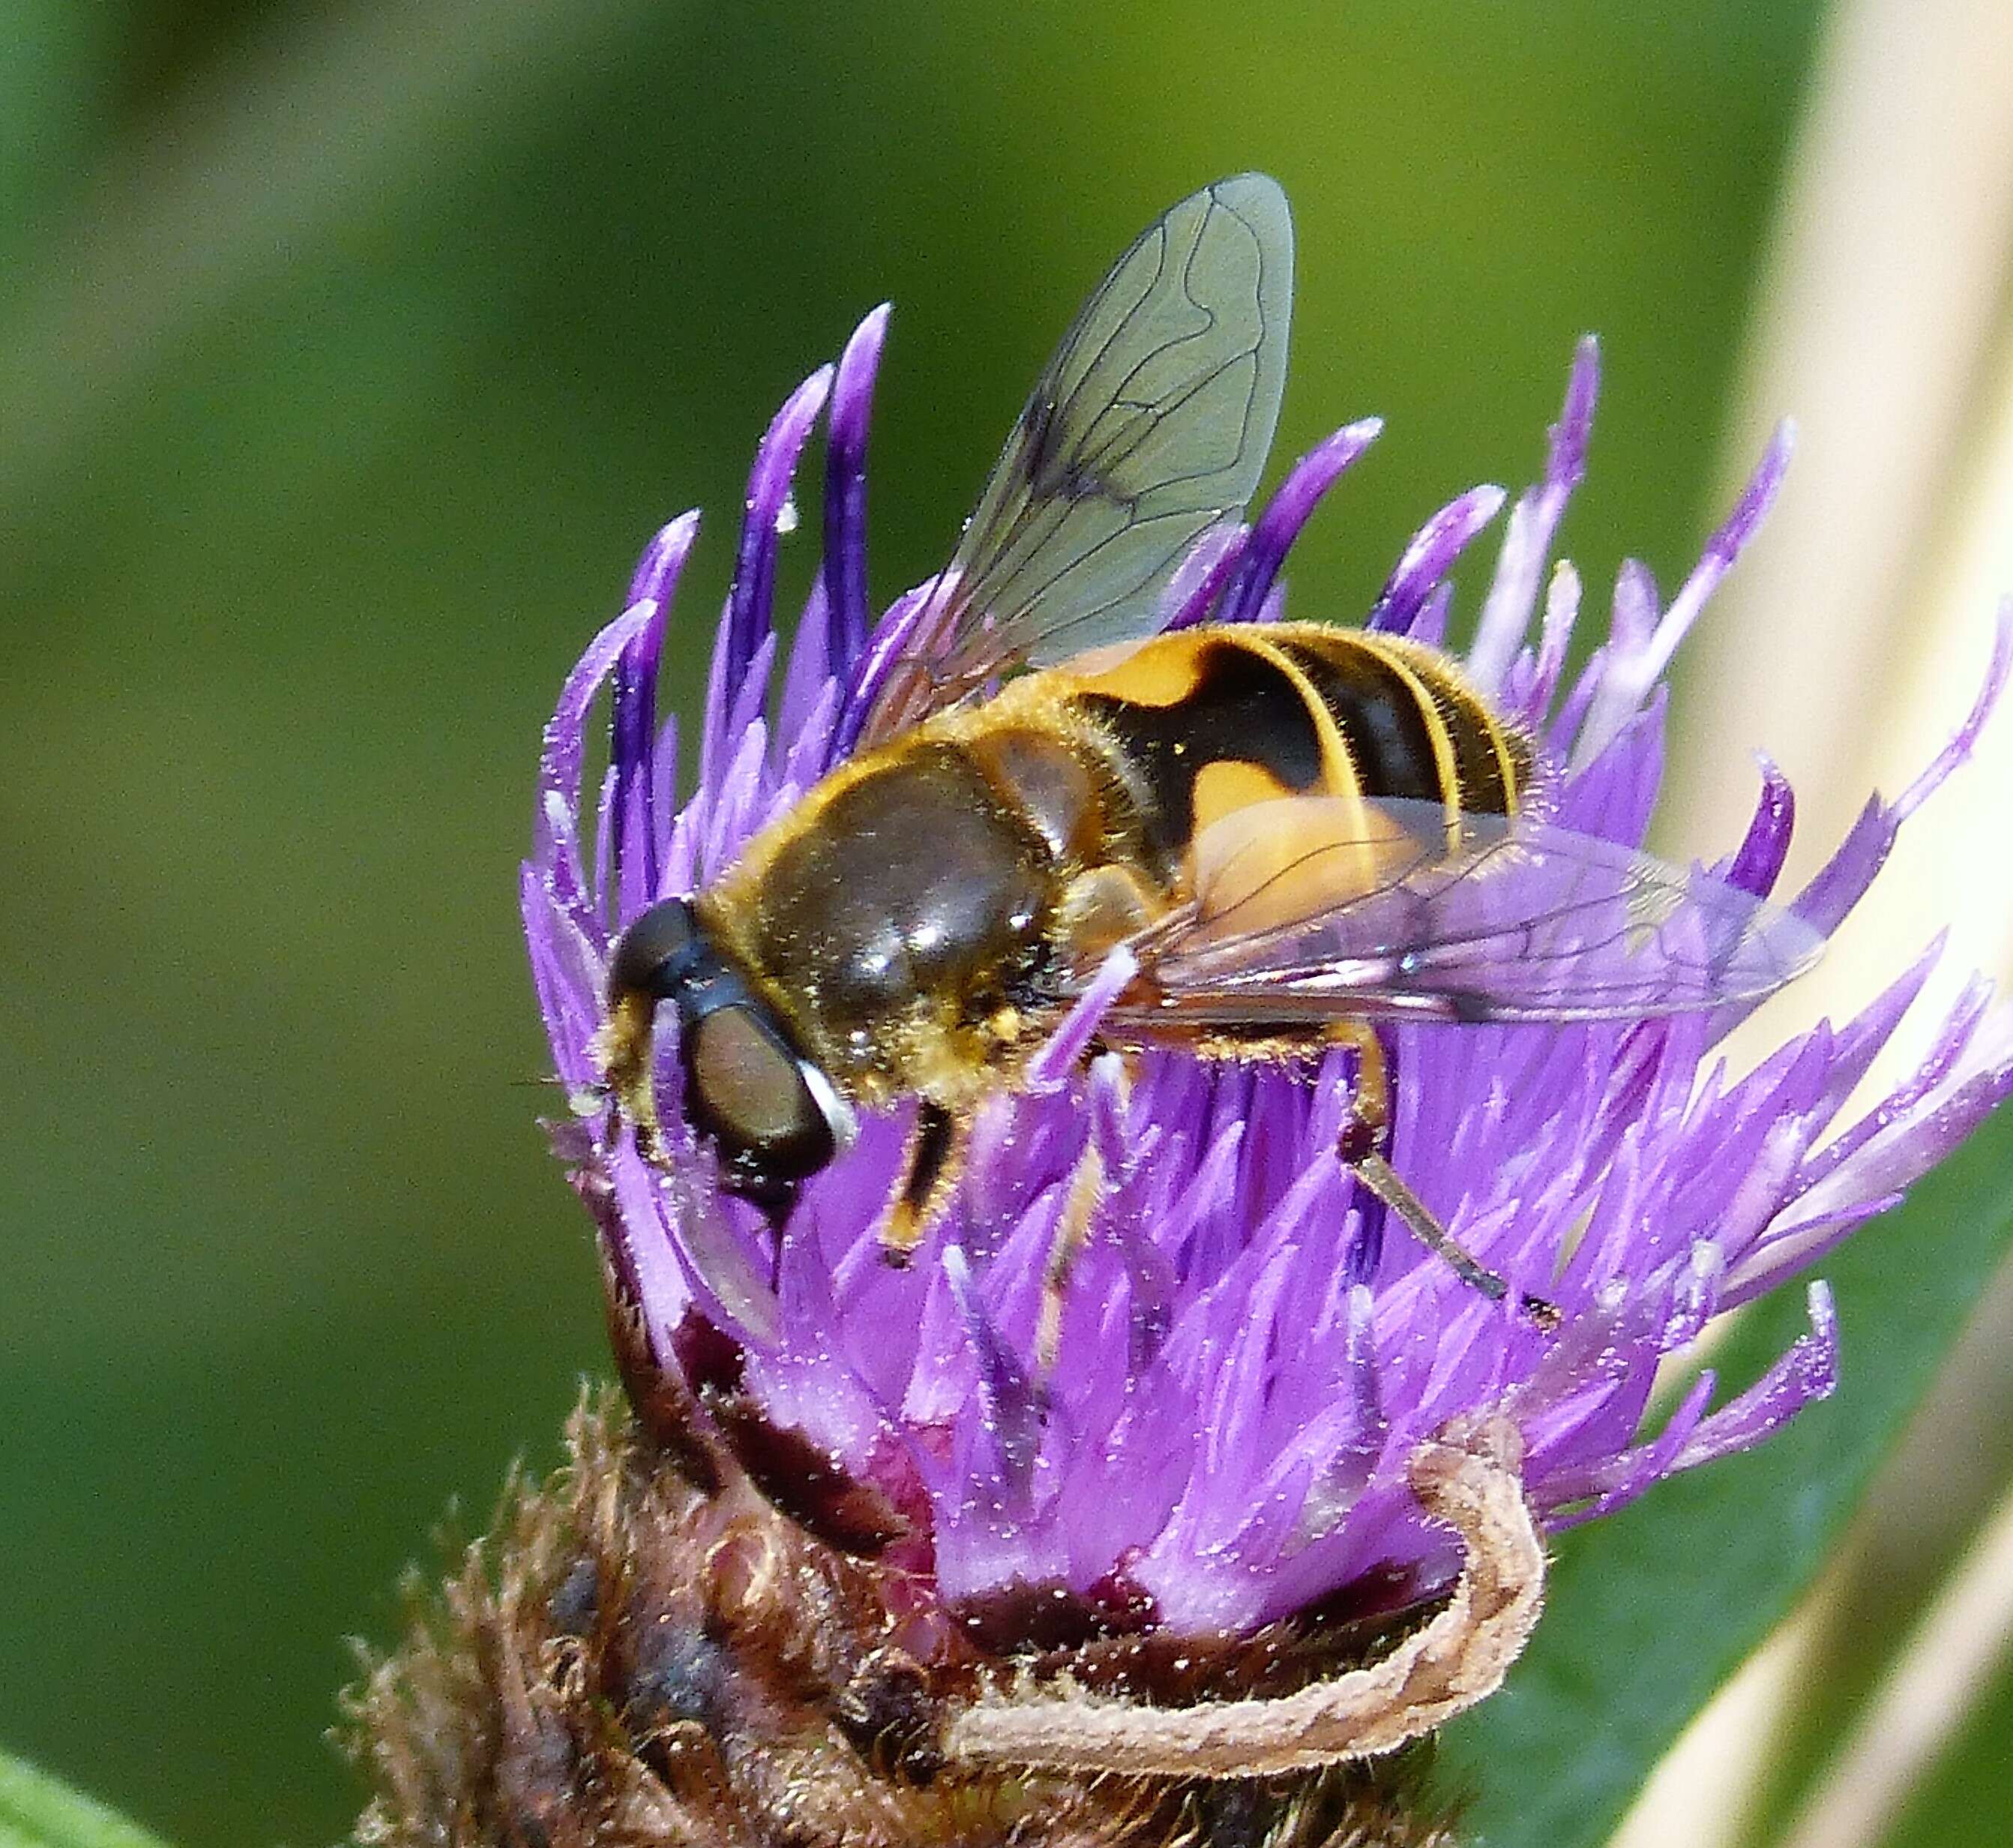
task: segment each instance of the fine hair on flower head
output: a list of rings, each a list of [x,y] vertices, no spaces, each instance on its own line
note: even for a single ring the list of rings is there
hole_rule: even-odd
[[[1314,1612],[1389,1610],[1446,1592],[1462,1571],[1467,1542],[1421,1500],[1418,1460],[1436,1443],[1481,1444],[1544,1531],[1608,1514],[1667,1476],[1752,1445],[1832,1388],[1838,1357],[1825,1286],[1808,1282],[1810,1330],[1748,1389],[1718,1403],[1708,1370],[1646,1432],[1657,1370],[1711,1320],[1811,1268],[1945,1155],[2013,1086],[2013,1031],[1979,978],[1965,986],[1918,1066],[1863,1113],[1843,1113],[1937,961],[1933,944],[1850,1021],[1799,1033],[1737,1075],[1716,1049],[1769,983],[1732,984],[1718,1007],[1642,997],[1583,1018],[1520,1019],[1491,992],[1462,1020],[1379,1016],[1373,1047],[1389,1072],[1388,1169],[1511,1299],[1494,1301],[1407,1233],[1403,1211],[1335,1159],[1364,1078],[1364,1046],[1339,1046],[1300,1067],[1201,1059],[1170,1046],[1092,1057],[1137,971],[1117,954],[1042,1027],[1017,1085],[975,1099],[957,1168],[906,1266],[884,1262],[881,1239],[914,1156],[914,1104],[837,1111],[813,1087],[801,1123],[819,1158],[792,1181],[785,1232],[728,1171],[733,1151],[685,1118],[688,1045],[667,1022],[647,1046],[656,1149],[605,1099],[611,956],[638,918],[728,877],[747,844],[941,692],[890,675],[971,611],[1011,612],[1012,555],[979,554],[992,604],[978,598],[970,538],[949,570],[873,615],[867,588],[866,437],[889,313],[881,307],[785,402],[758,446],[688,786],[656,685],[697,515],[674,520],[645,549],[624,612],[588,645],[547,727],[522,902],[535,981],[560,1080],[590,1106],[554,1138],[598,1228],[632,1394],[678,1413],[812,1536],[902,1575],[905,1650],[928,1664],[1112,1637],[1244,1635]],[[1453,649],[1454,567],[1507,498],[1484,485],[1433,513],[1402,550],[1362,629],[1436,661],[1529,747],[1545,785],[1541,826],[1620,904],[1661,780],[1668,667],[1768,508],[1789,459],[1779,435],[1672,598],[1631,561],[1586,666],[1568,673],[1582,584],[1553,542],[1586,463],[1600,371],[1590,339],[1577,349],[1539,479],[1514,500],[1464,649]],[[1271,426],[1266,412],[1215,483],[1154,509],[1171,535],[1109,590],[1137,635],[1285,621],[1285,567],[1302,524],[1378,434],[1374,420],[1347,424],[1293,466],[1255,518],[1242,513]],[[1893,802],[1875,797],[1815,878],[1778,904],[1795,800],[1769,764],[1747,834],[1696,881],[1725,917],[1789,920],[1764,946],[1829,937],[1874,881],[1903,822],[1968,755],[2013,664],[2013,627],[2002,617],[1983,690],[1947,748]],[[1045,509],[1095,502],[1137,449],[1074,427],[1051,364],[972,526],[1020,517],[1003,494]],[[820,571],[786,645],[774,612],[777,559],[799,456],[822,417],[827,434]],[[1245,177],[1183,202],[1147,234],[1178,256],[1185,210],[1270,209]],[[611,761],[598,789],[582,790],[590,713],[611,693]],[[1656,964],[1671,983],[1725,979],[1710,943]],[[1243,402],[1283,352],[1283,331],[1239,359]],[[1495,929],[1475,881],[1441,903]],[[1005,663],[982,656],[958,693],[981,699]],[[739,1047],[741,1078],[802,1047]],[[1635,995],[1625,946],[1596,972]]]

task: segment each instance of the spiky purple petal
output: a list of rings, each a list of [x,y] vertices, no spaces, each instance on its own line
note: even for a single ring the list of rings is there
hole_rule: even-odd
[[[1382,420],[1371,417],[1338,429],[1294,464],[1256,523],[1215,620],[1232,623],[1257,620],[1293,543],[1319,502],[1343,474],[1364,453],[1382,431]]]
[[[864,318],[846,344],[833,382],[827,453],[823,585],[832,624],[829,657],[833,676],[842,678],[849,673],[865,644],[870,623],[866,522],[866,453],[872,396],[892,308],[884,302]]]
[[[1786,422],[1779,427],[1731,513],[1709,539],[1700,559],[1664,614],[1643,634],[1632,633],[1607,663],[1593,706],[1575,745],[1571,767],[1582,769],[1604,748],[1663,675],[1706,603],[1752,537],[1782,484],[1793,445],[1793,427]]]
[[[1590,335],[1582,338],[1575,350],[1560,419],[1548,431],[1547,455],[1541,481],[1521,495],[1512,510],[1493,581],[1479,617],[1468,663],[1478,685],[1486,692],[1497,688],[1524,642],[1553,540],[1571,494],[1583,476],[1599,388],[1599,343]]]
[[[1467,491],[1429,518],[1407,545],[1364,622],[1366,630],[1411,634],[1419,614],[1435,597],[1450,588],[1443,581],[1466,546],[1493,520],[1506,496],[1502,488],[1486,484]]]
[[[733,722],[756,652],[771,634],[777,538],[799,456],[830,392],[835,368],[821,366],[785,402],[760,443],[749,476],[735,567],[708,690],[708,721],[702,740],[702,778],[706,778],[724,742],[740,732]]]

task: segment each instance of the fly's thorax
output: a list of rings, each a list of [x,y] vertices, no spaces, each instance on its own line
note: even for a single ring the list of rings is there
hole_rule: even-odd
[[[991,749],[928,726],[836,771],[756,839],[703,902],[745,965],[838,1087],[856,1102],[875,1106],[910,1092],[962,1104],[1051,1009],[1052,926],[1081,789],[1067,759],[1043,752],[1037,739],[1003,737]],[[1015,800],[1014,777],[1024,779],[1030,799]]]

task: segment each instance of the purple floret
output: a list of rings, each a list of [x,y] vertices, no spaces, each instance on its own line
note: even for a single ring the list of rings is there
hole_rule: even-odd
[[[1125,1088],[1109,1061],[1080,1064],[1122,963],[1064,1026],[1027,1096],[997,1095],[979,1110],[958,1199],[910,1268],[884,1264],[874,1237],[901,1162],[903,1122],[870,1118],[856,1147],[807,1185],[775,1268],[759,1216],[717,1189],[711,1156],[678,1117],[670,1021],[660,1028],[669,1174],[645,1163],[599,1093],[592,1053],[613,938],[651,902],[699,888],[846,753],[920,594],[867,620],[865,439],[887,311],[880,309],[780,412],[756,453],[731,589],[715,638],[695,788],[678,789],[675,729],[655,716],[658,660],[696,515],[667,525],[638,567],[627,609],[589,644],[545,732],[534,852],[521,885],[531,963],[559,1078],[583,1106],[556,1139],[599,1226],[610,1273],[662,1367],[730,1367],[738,1393],[917,1524],[916,1554],[953,1605],[1057,1591],[1182,1632],[1251,1626],[1364,1586],[1430,1590],[1454,1571],[1453,1540],[1421,1515],[1404,1471],[1419,1441],[1459,1415],[1502,1407],[1521,1430],[1530,1500],[1554,1528],[1612,1510],[1668,1474],[1755,1443],[1834,1384],[1835,1324],[1824,1285],[1808,1285],[1811,1329],[1750,1390],[1718,1405],[1707,1371],[1652,1432],[1644,1421],[1659,1367],[1719,1314],[1804,1272],[1950,1150],[2013,1087],[2013,1017],[1968,986],[1915,1074],[1849,1123],[1843,1106],[1929,976],[1935,945],[1852,1021],[1798,1035],[1736,1079],[1714,1050],[1740,1010],[1566,1025],[1399,1025],[1390,1030],[1394,1166],[1477,1257],[1563,1313],[1558,1333],[1469,1289],[1367,1201],[1335,1159],[1353,1081],[1351,1054],[1334,1053],[1316,1076],[1146,1056]],[[1543,477],[1513,505],[1468,664],[1560,766],[1558,823],[1639,846],[1661,779],[1666,673],[1676,647],[1761,518],[1787,459],[1781,437],[1668,607],[1642,566],[1620,573],[1608,633],[1572,686],[1561,688],[1581,587],[1550,546],[1585,460],[1599,376],[1593,343],[1580,346]],[[1277,607],[1278,569],[1312,507],[1376,434],[1365,422],[1318,445],[1250,524],[1206,534],[1162,600],[1167,623],[1255,619]],[[1875,801],[1790,908],[1829,934],[1869,886],[1905,818],[1966,756],[2013,666],[2009,616],[1978,703],[1950,746],[1897,802]],[[1446,574],[1503,498],[1481,488],[1435,514],[1406,549],[1369,620],[1436,641],[1452,598]],[[778,534],[800,449],[830,400],[824,563],[780,671],[772,607]],[[1103,1156],[1107,1185],[1067,1288],[1057,1366],[1041,1376],[1035,1338],[1043,1276],[1087,1146]],[[1767,765],[1754,823],[1718,870],[1745,891],[1769,894],[1786,858],[1795,806],[1787,782]],[[589,713],[602,687],[613,688],[611,765],[599,790],[581,789]]]

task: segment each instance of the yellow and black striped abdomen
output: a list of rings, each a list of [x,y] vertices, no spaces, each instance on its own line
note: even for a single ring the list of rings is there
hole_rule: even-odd
[[[1449,658],[1416,643],[1314,624],[1284,624],[1197,628],[1154,638],[1093,672],[1063,667],[1073,704],[1109,739],[1138,797],[1147,844],[1170,871],[1199,835],[1238,809],[1292,795],[1322,795],[1356,802],[1414,801],[1438,804],[1446,814],[1451,842],[1461,814],[1514,814],[1529,787],[1532,760],[1529,742],[1491,710]]]

